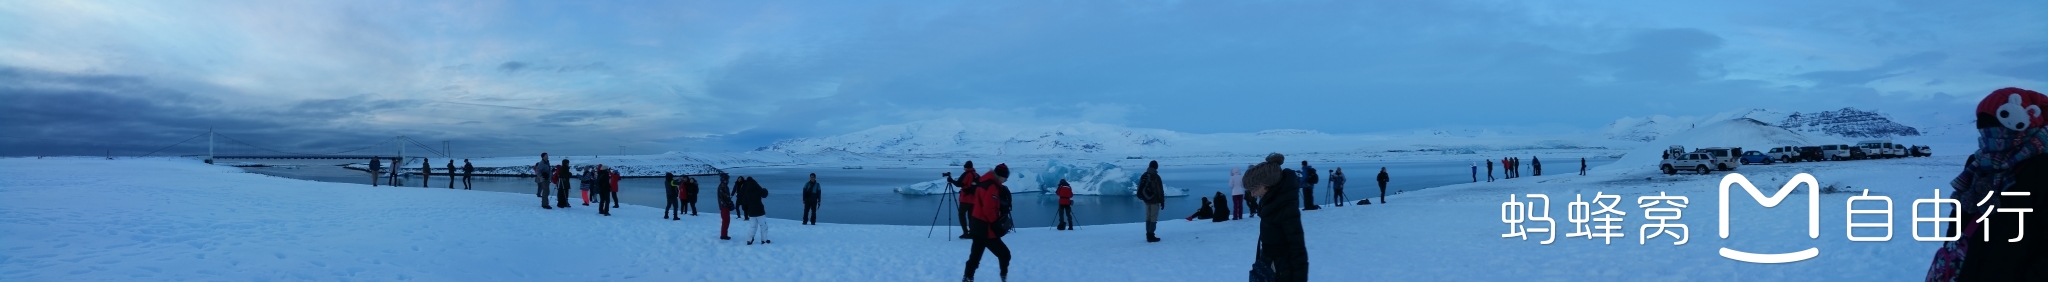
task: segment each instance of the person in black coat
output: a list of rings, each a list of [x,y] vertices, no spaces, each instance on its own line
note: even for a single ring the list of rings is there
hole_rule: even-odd
[[[368,171],[372,179],[371,184],[376,188],[379,184],[381,175],[380,170],[382,170],[382,160],[374,156],[368,163]]]
[[[475,169],[468,159],[464,159],[462,169],[462,180],[461,180],[464,190],[472,190],[472,179]]]
[[[422,188],[430,188],[431,169],[430,160],[423,159],[421,168],[422,170]]]
[[[1195,219],[1205,219],[1205,220],[1213,218],[1214,210],[1208,197],[1203,197],[1200,201],[1201,205],[1199,209],[1184,220],[1191,221]]]
[[[1214,222],[1223,222],[1231,219],[1230,215],[1231,211],[1228,199],[1222,192],[1217,192],[1214,197],[1210,199],[1214,208],[1214,215],[1211,220]]]
[[[683,209],[690,215],[697,216],[697,199],[701,187],[698,182],[694,177],[684,176],[681,199]]]
[[[679,221],[679,215],[676,215],[680,209],[680,202],[678,197],[679,193],[679,184],[672,173],[665,173],[665,179],[663,183],[664,187],[666,203],[663,213],[663,219],[669,219],[673,218]]]
[[[1377,176],[1377,181],[1380,192],[1380,201],[1382,204],[1386,203],[1384,198],[1386,193],[1386,186],[1390,179],[1385,167],[1382,167],[1379,172]]]
[[[448,184],[446,188],[453,189],[457,181],[456,176],[456,168],[453,159],[450,159],[447,163],[445,167],[447,172],[448,180]]]
[[[761,199],[768,197],[769,192],[751,177],[743,177],[741,181],[744,186],[736,192],[739,198],[738,202],[747,217],[765,217],[765,208]],[[760,221],[752,221],[752,235],[746,244],[751,245],[756,241],[766,244],[772,243],[767,236],[768,227],[766,222],[769,221],[765,219]]]
[[[1984,242],[1984,236],[1969,236],[1959,240],[1971,240],[1960,270],[1959,281],[2048,281],[2048,240],[2039,240],[2029,236],[2023,238],[2021,234],[2048,234],[2048,224],[2040,216],[2026,217],[2016,212],[1987,212],[1992,226],[1985,230],[1991,240]],[[2036,157],[2019,163],[2014,169],[2017,177],[2005,192],[2029,193],[2031,196],[1999,196],[1997,208],[2031,208],[2037,211],[2048,210],[2048,206],[2043,206],[2043,194],[2048,194],[2048,157]],[[1950,236],[1954,236],[1955,223],[1950,223]],[[2014,238],[2021,238],[2021,242],[2007,242]]]
[[[803,208],[802,219],[803,224],[808,225],[816,225],[817,211],[821,201],[822,196],[821,187],[817,180],[815,173],[809,174],[809,180],[803,188],[802,193]]]
[[[1258,246],[1254,261],[1254,275],[1259,275],[1264,270],[1272,270],[1263,273],[1273,281],[1306,281],[1309,274],[1309,261],[1300,216],[1298,187],[1301,182],[1292,170],[1281,168],[1285,156],[1275,153],[1269,155],[1266,160],[1246,173],[1244,180],[1247,190],[1247,197],[1255,197],[1261,201],[1261,215]]]

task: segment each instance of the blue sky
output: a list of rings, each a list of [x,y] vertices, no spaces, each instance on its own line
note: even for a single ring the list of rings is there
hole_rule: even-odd
[[[347,148],[402,135],[426,141],[452,140],[467,153],[517,156],[543,150],[575,154],[626,151],[745,150],[785,138],[841,134],[878,125],[942,118],[985,119],[1026,124],[1086,121],[1202,133],[1290,128],[1355,133],[1441,128],[1549,126],[1592,129],[1624,116],[1709,114],[1743,108],[1811,111],[1853,106],[1903,114],[1931,109],[1966,110],[1987,92],[2002,87],[2048,88],[2048,2],[2034,1],[750,1],[12,1],[0,4],[0,128],[0,155],[143,153],[212,128],[271,148],[312,151]]]

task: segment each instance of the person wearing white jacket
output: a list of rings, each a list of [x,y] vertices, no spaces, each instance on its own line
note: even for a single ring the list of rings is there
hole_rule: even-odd
[[[1232,201],[1232,220],[1242,220],[1245,211],[1244,204],[1244,199],[1245,189],[1243,186],[1242,174],[1239,169],[1233,168],[1230,172],[1228,188],[1230,188]]]

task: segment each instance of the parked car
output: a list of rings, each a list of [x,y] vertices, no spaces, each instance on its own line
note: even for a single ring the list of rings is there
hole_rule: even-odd
[[[1716,160],[1714,168],[1723,171],[1731,171],[1739,168],[1739,163],[1740,155],[1742,151],[1740,147],[1709,147],[1695,150],[1695,152],[1704,153],[1708,154]]]
[[[1670,175],[1676,174],[1680,169],[1701,174],[1708,174],[1713,171],[1712,167],[1721,166],[1720,160],[1713,157],[1708,153],[1700,152],[1677,154],[1675,157],[1664,159],[1660,164],[1660,168],[1665,174]]]
[[[1852,155],[1851,152],[1853,148],[1852,146],[1840,144],[1835,144],[1833,145],[1824,145],[1820,146],[1822,151],[1823,159],[1831,161],[1836,161],[1852,159]]]
[[[1669,159],[1678,158],[1682,157],[1685,152],[1685,148],[1681,145],[1670,145],[1662,154],[1662,159]]]
[[[1849,153],[1850,155],[1848,159],[1853,160],[1863,160],[1872,158],[1867,151],[1862,148],[1858,147],[1849,147]]]
[[[1802,146],[1796,148],[1802,158],[1802,161],[1819,161],[1823,160],[1824,154],[1821,146]]]
[[[1763,154],[1772,158],[1777,162],[1796,162],[1804,159],[1797,146],[1782,146],[1772,148]]]
[[[1927,157],[1931,156],[1931,147],[1924,145],[1920,145],[1916,146],[1912,146],[1911,150],[1909,153],[1910,156],[1917,157]]]
[[[1872,159],[1893,158],[1903,155],[1903,150],[1896,150],[1890,140],[1869,140],[1860,142],[1855,147],[1863,150],[1867,157]]]
[[[1740,158],[1740,163],[1744,165],[1753,164],[1773,164],[1777,162],[1777,158],[1771,156],[1761,152],[1755,151],[1746,151]]]

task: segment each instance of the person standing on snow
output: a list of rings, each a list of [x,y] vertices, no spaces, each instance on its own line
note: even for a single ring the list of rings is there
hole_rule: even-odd
[[[1471,170],[1472,182],[1476,183],[1478,180],[1477,178],[1478,166],[1477,162],[1472,162],[1471,165]]]
[[[456,176],[456,168],[454,165],[453,159],[450,159],[447,163],[445,167],[447,172],[448,180],[448,186],[445,188],[453,189],[457,181]]]
[[[1532,156],[1532,161],[1531,163],[1533,172],[1532,176],[1542,176],[1542,168],[1540,158]]]
[[[963,172],[957,180],[949,176],[945,176],[949,184],[959,189],[958,196],[958,207],[959,225],[962,230],[961,239],[972,239],[968,233],[970,226],[969,218],[973,202],[971,198],[975,186],[978,182],[979,176],[973,166],[973,162],[970,160],[963,163]]]
[[[537,192],[536,194],[540,201],[540,206],[546,209],[553,209],[547,204],[548,196],[549,175],[553,168],[549,165],[548,153],[541,153],[541,160],[532,166],[533,172],[535,177],[534,181],[537,185]]]
[[[730,240],[728,233],[730,221],[733,217],[730,212],[734,209],[734,204],[730,186],[730,179],[728,174],[722,172],[718,175],[719,181],[716,187],[716,201],[721,215],[720,236],[720,240]]]
[[[1581,169],[1579,175],[1583,176],[1586,175],[1587,169],[1586,159],[1585,158],[1581,158]]]
[[[769,192],[750,177],[743,177],[741,189],[737,191],[739,195],[739,203],[747,217],[765,217],[765,208],[761,199],[768,197]],[[765,218],[758,221],[752,221],[752,231],[748,245],[752,245],[756,240],[766,245],[773,242],[767,238],[768,224]]]
[[[1486,159],[1486,170],[1488,174],[1487,182],[1492,182],[1496,180],[1494,176],[1494,162],[1490,159]]]
[[[381,180],[380,178],[382,174],[380,173],[382,161],[379,157],[372,157],[368,164],[368,171],[372,179],[371,184],[376,188]]]
[[[606,216],[610,216],[610,205],[607,203],[611,200],[607,191],[611,190],[610,185],[615,182],[610,181],[610,171],[604,164],[599,164],[596,169],[594,178],[595,182],[593,185],[593,193],[597,195],[598,214]]]
[[[472,190],[472,179],[474,172],[474,167],[467,158],[463,160],[464,165],[462,167],[462,186],[464,186],[464,190]]]
[[[1335,169],[1331,174],[1329,181],[1332,185],[1332,199],[1335,206],[1341,207],[1347,199],[1344,193],[1344,186],[1347,181],[1340,167]]]
[[[2039,109],[2048,107],[2048,97],[2038,92],[2017,88],[2004,88],[1994,91],[1982,100],[1975,110],[1979,146],[1964,163],[1962,171],[1949,183],[1953,190],[1949,197],[1965,204],[1950,214],[1959,218],[1983,220],[1988,223],[1951,222],[1945,235],[1956,236],[1960,239],[1946,242],[1936,251],[1925,281],[2042,281],[2048,275],[2048,242],[2023,236],[2027,234],[2048,234],[2048,222],[2012,210],[2042,210],[2048,208],[2039,197],[2048,192],[2048,129],[2043,129],[2043,122],[2048,122],[2048,114]]]
[[[615,169],[608,168],[607,171],[609,175],[609,182],[607,186],[609,194],[606,200],[612,204],[611,208],[615,209],[619,208],[620,199],[618,193],[621,189],[619,182],[622,180],[622,175]]]
[[[681,201],[683,206],[687,211],[689,215],[697,216],[697,199],[701,188],[699,182],[693,177],[685,175],[684,180],[683,192]]]
[[[1059,205],[1056,211],[1056,230],[1072,230],[1074,222],[1072,211],[1072,198],[1074,195],[1071,187],[1065,179],[1061,179],[1055,192],[1059,198],[1058,203]]]
[[[1002,195],[1009,195],[1009,190],[1003,183],[1007,181],[1009,174],[1006,164],[998,164],[974,186],[977,191],[970,197],[975,208],[972,212],[970,223],[971,252],[966,264],[963,280],[972,282],[984,251],[992,252],[997,258],[1000,269],[999,278],[1006,282],[1012,252],[1000,238],[1009,232],[1011,224],[1008,220],[1009,205]]]
[[[1260,201],[1263,217],[1259,223],[1258,246],[1251,274],[1255,281],[1307,281],[1310,268],[1300,216],[1301,211],[1296,208],[1298,198],[1291,194],[1300,191],[1291,186],[1299,184],[1295,172],[1281,168],[1284,158],[1282,154],[1274,153],[1267,156],[1266,161],[1255,166],[1246,172],[1245,181],[1247,195]]]
[[[1385,167],[1382,167],[1379,172],[1377,176],[1377,182],[1379,187],[1380,193],[1380,203],[1384,204],[1386,203],[1384,199],[1386,191],[1386,186],[1390,179]]]
[[[606,200],[612,204],[610,208],[615,209],[620,207],[619,204],[620,200],[618,192],[621,190],[619,183],[622,177],[616,169],[608,168],[606,170],[609,177],[609,182],[607,186],[607,195]]]
[[[665,173],[664,187],[666,203],[663,213],[663,219],[670,219],[673,217],[679,219],[679,216],[671,216],[676,214],[680,207],[679,190],[680,185],[674,177],[673,173]]]
[[[1165,197],[1163,189],[1163,182],[1157,172],[1158,164],[1156,160],[1150,162],[1146,171],[1141,176],[1137,187],[1136,196],[1146,204],[1146,237],[1148,242],[1158,242],[1162,240],[1156,236],[1158,213],[1163,210]]]
[[[802,224],[809,225],[816,225],[817,211],[822,196],[821,189],[814,172],[809,175],[809,181],[804,185],[802,198],[804,206],[802,218]]]
[[[556,183],[556,207],[566,209],[570,207],[568,200],[570,186],[569,183],[571,176],[570,171],[571,167],[569,158],[563,158],[559,166],[555,167],[552,178]]]
[[[578,179],[580,183],[581,198],[583,206],[589,206],[592,198],[590,194],[592,189],[595,187],[595,169],[592,167],[585,167],[580,173]]]
[[[1316,210],[1320,209],[1313,197],[1313,189],[1318,182],[1319,184],[1319,178],[1314,167],[1310,166],[1307,161],[1303,160],[1301,164],[1300,176],[1302,193],[1302,198],[1301,205],[1304,206],[1304,210]]]
[[[422,188],[430,188],[431,170],[431,163],[430,159],[423,158],[421,167],[422,171],[421,173],[422,177]]]
[[[400,182],[399,175],[401,169],[400,160],[401,158],[393,158],[389,167],[389,173],[388,171],[389,179],[388,186],[401,186]]]
[[[1232,168],[1230,172],[1228,187],[1230,188],[1233,214],[1232,215],[1232,220],[1242,220],[1245,212],[1245,198],[1244,200],[1245,189],[1242,184],[1242,174],[1240,170],[1236,168]]]

